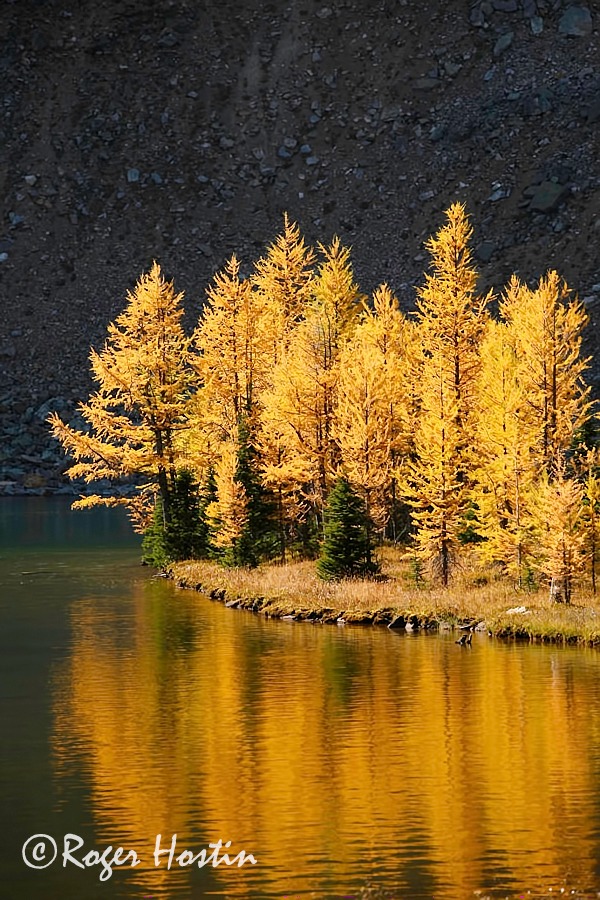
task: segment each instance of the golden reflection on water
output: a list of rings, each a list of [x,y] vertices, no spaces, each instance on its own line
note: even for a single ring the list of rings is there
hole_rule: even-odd
[[[72,606],[72,653],[55,678],[53,748],[57,781],[65,796],[78,779],[86,785],[99,843],[135,848],[143,860],[132,876],[145,896],[190,896],[191,885],[228,897],[286,897],[305,890],[318,897],[354,896],[368,880],[379,881],[397,897],[434,897],[463,900],[477,890],[512,892],[597,888],[600,706],[596,698],[597,654],[593,651],[505,646],[480,638],[469,651],[445,636],[418,638],[378,632],[270,622],[224,608],[155,580],[137,583],[131,605],[82,599]],[[152,852],[157,833],[166,845],[176,832],[179,848],[201,849],[219,838],[258,857],[256,867],[196,871],[155,867]]]

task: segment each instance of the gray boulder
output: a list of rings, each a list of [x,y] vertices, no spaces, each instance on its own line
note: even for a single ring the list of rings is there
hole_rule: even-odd
[[[560,19],[558,29],[560,34],[579,37],[591,35],[592,30],[592,19],[590,11],[587,7],[575,6],[571,6],[565,10]]]

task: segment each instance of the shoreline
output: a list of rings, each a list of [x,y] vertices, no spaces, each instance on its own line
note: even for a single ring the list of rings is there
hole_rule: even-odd
[[[377,588],[385,585],[365,581],[322,583],[318,585],[320,596],[315,597],[315,584],[308,576],[302,589],[303,563],[287,566],[264,566],[251,570],[225,569],[213,562],[188,562],[174,563],[167,573],[179,589],[193,590],[232,609],[251,611],[269,618],[321,624],[375,626],[410,632],[453,631],[463,635],[469,630],[487,633],[488,637],[532,643],[570,644],[591,647],[600,646],[600,609],[594,605],[576,605],[550,604],[540,592],[531,594],[510,592],[511,602],[507,591],[486,609],[485,596],[474,601],[465,591],[448,589],[444,592],[432,590],[404,591],[397,583],[386,584],[381,603],[373,602]],[[284,576],[297,568],[300,581]],[[390,602],[396,593],[398,602]],[[336,595],[346,598],[345,604]]]

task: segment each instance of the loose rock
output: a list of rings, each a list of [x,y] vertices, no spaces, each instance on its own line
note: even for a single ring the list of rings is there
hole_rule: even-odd
[[[496,42],[493,50],[493,54],[496,58],[503,54],[511,45],[514,37],[513,32],[507,32],[499,38]]]
[[[583,37],[591,34],[593,25],[590,11],[587,7],[571,6],[563,13],[559,22],[558,30],[560,34],[579,37]]]
[[[569,193],[569,188],[561,184],[549,181],[545,181],[538,186],[532,196],[530,204],[530,209],[542,213],[548,213],[556,209]]]

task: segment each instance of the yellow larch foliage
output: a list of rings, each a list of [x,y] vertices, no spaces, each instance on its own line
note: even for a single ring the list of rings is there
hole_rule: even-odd
[[[258,431],[257,440],[257,452],[259,460],[260,476],[263,486],[272,493],[276,510],[276,522],[280,561],[285,563],[287,546],[298,529],[299,524],[304,521],[309,513],[309,505],[302,489],[311,479],[311,470],[306,458],[290,450],[278,427],[273,430],[266,424],[272,421],[279,422],[278,411],[265,407],[262,420],[263,428]]]
[[[217,487],[217,500],[209,504],[206,511],[208,520],[212,523],[213,539],[216,546],[227,549],[234,548],[235,544],[241,537],[248,519],[248,499],[243,485],[238,481],[236,476],[238,465],[239,448],[236,442],[229,440],[220,443],[220,455],[215,470],[215,479]]]
[[[286,337],[293,326],[302,316],[305,308],[310,299],[314,274],[315,253],[305,242],[296,223],[291,222],[285,212],[283,231],[267,249],[266,254],[256,261],[251,279],[253,288],[262,299],[263,314],[265,318],[263,326],[272,339],[272,364],[277,361],[286,343]]]
[[[303,318],[290,333],[289,341],[278,364],[274,369],[272,387],[261,397],[263,444],[267,457],[276,464],[268,476],[276,488],[275,475],[280,474],[282,488],[291,469],[305,473],[306,481],[301,487],[302,493],[320,516],[339,456],[332,432],[336,388],[339,370],[339,345],[356,323],[361,297],[353,278],[348,252],[336,238],[329,247],[320,247],[324,258],[313,285],[313,301],[305,308]]]
[[[586,537],[583,519],[584,501],[584,487],[578,479],[566,471],[565,458],[561,455],[556,458],[552,478],[545,470],[532,491],[531,514],[538,544],[537,565],[550,581],[551,598],[570,604],[574,579],[583,571],[585,564],[585,551]]]
[[[473,265],[469,243],[472,233],[463,205],[456,203],[447,212],[447,224],[426,244],[432,256],[432,273],[427,275],[425,285],[420,289],[417,304],[417,320],[422,349],[420,406],[415,444],[415,456],[405,483],[405,496],[415,509],[413,519],[417,527],[416,541],[420,553],[427,558],[428,552],[440,573],[443,585],[448,583],[451,561],[458,547],[458,533],[470,502],[469,489],[473,482],[475,457],[474,432],[476,409],[476,386],[481,364],[479,348],[487,320],[487,305],[490,298],[476,295],[477,274]]]
[[[283,487],[291,471],[302,474],[304,481],[299,487],[310,502],[322,507],[327,491],[336,453],[331,432],[334,403],[334,392],[337,374],[322,345],[322,327],[314,310],[293,332],[291,344],[273,373],[273,386],[262,397],[262,439],[267,458],[277,459],[277,468],[270,471],[271,486],[276,486],[275,475],[280,479],[279,484]]]
[[[195,355],[192,361],[199,377],[199,388],[194,398],[190,415],[190,428],[185,438],[185,445],[190,463],[200,479],[204,480],[221,455],[221,441],[237,441],[241,424],[252,445],[257,439],[259,397],[270,377],[274,339],[271,319],[265,308],[266,297],[253,288],[252,280],[240,277],[240,263],[234,254],[221,272],[216,274],[207,292],[207,301],[194,334]]]
[[[393,512],[394,478],[414,440],[414,401],[416,385],[414,328],[400,311],[398,301],[387,285],[383,284],[374,291],[372,308],[365,308],[362,320],[342,349],[337,393],[336,436],[340,447],[342,464],[352,485],[360,490],[366,501],[369,514],[378,525],[383,526]]]
[[[140,479],[137,493],[82,497],[75,505],[124,504],[142,529],[157,492],[167,521],[177,470],[189,465],[201,481],[215,468],[220,498],[212,506],[220,546],[232,547],[255,515],[248,507],[258,481],[276,498],[282,559],[289,537],[310,514],[319,526],[331,483],[341,466],[379,526],[396,521],[397,495],[412,507],[418,553],[435,565],[445,585],[470,516],[484,542],[479,548],[489,561],[502,563],[518,580],[540,530],[540,511],[554,490],[567,510],[569,492],[584,491],[582,518],[575,530],[595,566],[598,492],[594,462],[577,483],[565,476],[562,456],[591,414],[581,343],[587,314],[555,272],[549,272],[533,290],[513,276],[500,303],[501,323],[491,322],[487,308],[491,295],[480,296],[470,245],[472,229],[462,203],[448,208],[444,226],[426,243],[433,262],[418,293],[416,316],[408,322],[387,284],[378,287],[368,308],[354,280],[349,252],[337,237],[316,256],[286,213],[282,231],[244,279],[235,254],[214,277],[191,344],[183,332],[181,300],[155,263],[127,296],[127,309],[109,326],[105,349],[90,354],[97,389],[81,409],[88,430],[79,431],[50,416],[53,432],[73,458],[69,476],[87,481]],[[249,479],[246,490],[235,476],[243,457]],[[543,559],[555,559],[557,552],[546,540]]]
[[[582,305],[578,300],[568,301],[569,289],[556,272],[552,271],[540,279],[537,289],[531,290],[514,276],[500,305],[500,311],[510,330],[517,357],[520,362],[518,378],[526,399],[524,418],[534,434],[531,463],[533,467],[552,467],[559,454],[570,446],[575,432],[589,416],[588,389],[584,385],[582,377],[588,362],[581,357],[582,332],[588,318]]]
[[[418,412],[418,394],[419,374],[422,362],[421,349],[415,324],[401,312],[397,298],[386,284],[382,284],[373,293],[373,308],[366,310],[365,324],[368,328],[371,340],[384,368],[391,426],[391,445],[395,462],[399,462],[412,448]]]
[[[159,265],[155,261],[149,273],[141,276],[134,291],[127,294],[127,307],[108,328],[108,337],[103,351],[92,350],[90,356],[92,372],[98,388],[79,409],[89,428],[89,432],[82,432],[63,423],[56,413],[49,418],[53,433],[74,460],[67,473],[72,479],[83,479],[88,483],[104,479],[116,481],[135,475],[144,477],[145,483],[136,497],[121,496],[117,493],[107,496],[89,495],[73,504],[79,508],[98,504],[126,506],[139,529],[145,526],[156,490],[160,491],[165,517],[169,516],[169,501],[180,459],[176,445],[176,435],[186,426],[189,398],[195,386],[195,378],[190,365],[189,341],[181,328],[183,294],[175,294],[173,285],[163,279]]]
[[[216,419],[228,435],[235,431],[242,410],[248,410],[251,403],[252,387],[252,334],[254,323],[251,313],[251,293],[250,284],[239,277],[240,263],[234,254],[221,272],[217,272],[207,292],[207,302],[203,308],[197,328],[194,334],[195,345],[199,353],[196,366],[202,385]]]
[[[459,451],[460,439],[456,397],[447,380],[441,360],[433,360],[424,369],[422,376],[422,404],[415,444],[415,459],[409,462],[403,486],[405,496],[413,509],[412,517],[416,528],[415,540],[418,554],[431,564],[432,569],[444,586],[448,584],[458,548],[458,538],[469,496],[468,488],[463,478],[463,457]]]
[[[350,257],[350,249],[342,245],[338,237],[334,237],[329,246],[319,245],[322,260],[318,268],[318,272],[313,284],[313,305],[318,309],[322,322],[322,343],[325,354],[332,358],[336,356],[342,339],[351,332],[356,325],[364,298],[354,280]]]
[[[583,498],[582,521],[584,533],[584,548],[591,579],[592,589],[595,595],[597,586],[597,564],[600,547],[600,463],[598,447],[586,453],[580,466],[583,488]]]
[[[425,285],[418,289],[417,318],[425,359],[435,358],[436,368],[441,362],[441,374],[454,396],[457,427],[461,432],[462,452],[468,452],[469,434],[475,407],[475,387],[481,364],[479,348],[488,317],[487,309],[492,294],[481,296],[476,293],[477,274],[469,245],[473,232],[463,204],[455,203],[447,211],[447,224],[425,244],[432,258],[432,272],[426,275]]]
[[[526,397],[518,377],[520,365],[509,329],[502,323],[490,321],[481,347],[482,367],[477,386],[478,408],[476,435],[479,463],[476,473],[476,485],[473,495],[478,512],[478,531],[485,540],[481,547],[482,555],[490,561],[501,563],[520,585],[532,537],[527,514],[527,503],[529,490],[536,474],[531,467],[532,433],[525,416]]]
[[[334,433],[340,448],[342,468],[351,484],[364,497],[367,516],[382,527],[386,524],[387,514],[384,493],[392,478],[391,421],[385,370],[376,357],[365,325],[358,327],[353,337],[343,348],[340,357],[340,371],[338,385],[338,401],[335,413]]]
[[[207,301],[194,334],[194,342],[197,354],[193,362],[200,379],[203,405],[208,412],[209,420],[206,425],[224,437],[234,438],[241,417],[249,418],[254,410],[258,393],[264,386],[268,352],[265,345],[265,336],[262,327],[260,298],[252,289],[251,281],[240,278],[240,264],[234,254],[221,272],[217,273],[207,292]]]

